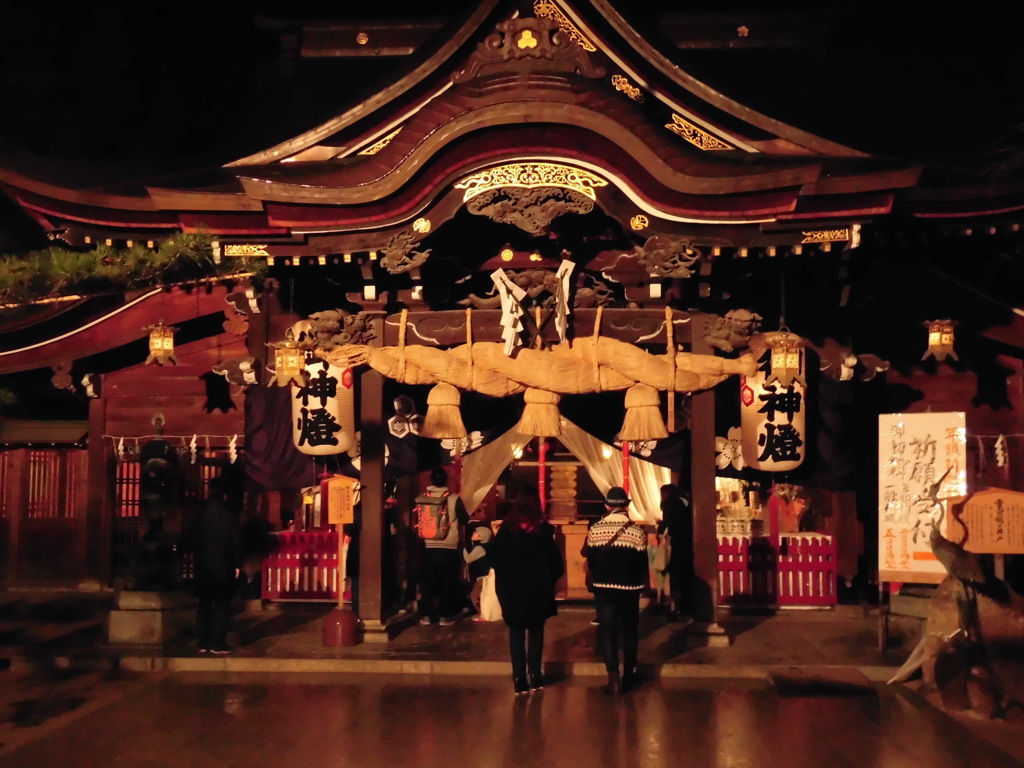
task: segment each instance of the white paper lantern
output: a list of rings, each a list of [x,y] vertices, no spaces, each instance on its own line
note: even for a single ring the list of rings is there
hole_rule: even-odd
[[[803,374],[805,367],[804,340],[786,331],[783,339],[780,333],[760,334],[751,339],[750,346],[758,361],[759,370],[753,377],[740,376],[742,444],[743,458],[747,466],[757,470],[771,472],[787,472],[795,469],[803,463],[807,450],[806,427],[806,384]],[[773,358],[778,358],[777,341],[783,341],[788,359],[784,379],[789,381],[785,386],[772,369]]]
[[[293,442],[297,449],[304,454],[317,456],[332,455],[349,451],[354,446],[354,430],[352,425],[353,389],[354,384],[351,369],[343,369],[316,358],[305,365],[305,370],[309,378],[304,386],[291,385]]]

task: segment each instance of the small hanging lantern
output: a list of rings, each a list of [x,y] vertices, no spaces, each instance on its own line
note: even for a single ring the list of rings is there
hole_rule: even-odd
[[[931,356],[941,362],[948,356],[958,361],[958,357],[954,349],[954,327],[956,323],[949,319],[941,319],[927,322],[923,324],[928,328],[928,347],[922,357],[922,361]]]
[[[178,329],[166,326],[162,320],[144,329],[149,332],[149,355],[144,364],[157,364],[162,366],[168,362],[176,364],[174,356],[174,332]]]
[[[293,382],[301,387],[306,385],[305,370],[306,353],[296,342],[293,330],[289,328],[286,332],[285,341],[275,344],[267,344],[275,349],[274,354],[275,367],[271,372],[273,376],[272,382],[279,386],[287,386]]]
[[[790,387],[796,380],[806,386],[804,365],[806,341],[800,337],[793,334],[784,326],[777,333],[764,334],[770,350],[770,372],[767,378],[767,382],[776,382],[783,387]]]

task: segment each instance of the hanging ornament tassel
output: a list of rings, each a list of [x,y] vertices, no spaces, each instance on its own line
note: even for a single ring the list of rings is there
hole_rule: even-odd
[[[438,439],[457,438],[465,438],[467,434],[460,412],[460,393],[454,386],[446,383],[439,383],[430,390],[427,400],[428,406],[427,411],[421,431],[422,436]]]
[[[995,443],[995,455],[996,463],[999,468],[1005,468],[1007,465],[1007,443],[1004,435],[1000,434]]]
[[[622,428],[618,438],[623,441],[637,442],[664,439],[669,436],[661,415],[658,391],[649,385],[635,384],[626,391],[625,402],[626,411]]]
[[[529,388],[524,393],[525,406],[517,429],[521,434],[542,437],[554,437],[562,434],[560,414],[558,408],[560,398],[559,394],[544,390]]]

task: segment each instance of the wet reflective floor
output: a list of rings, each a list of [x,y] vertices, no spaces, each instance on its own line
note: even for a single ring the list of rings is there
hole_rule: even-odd
[[[529,696],[513,696],[510,681],[495,677],[392,676],[380,675],[331,677],[188,675],[110,683],[80,692],[90,703],[43,724],[37,738],[0,748],[0,768],[47,766],[123,766],[133,768],[282,767],[445,766],[471,768],[549,766],[608,766],[724,768],[912,768],[999,768],[1020,764],[911,693],[875,685],[830,689],[747,684],[747,688],[687,680],[649,681],[627,696],[609,697],[601,693],[598,678],[565,679]]]

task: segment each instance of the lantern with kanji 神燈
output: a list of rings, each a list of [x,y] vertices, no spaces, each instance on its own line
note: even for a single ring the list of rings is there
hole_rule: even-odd
[[[149,331],[149,354],[144,364],[154,364],[163,365],[169,362],[176,365],[174,354],[174,332],[178,329],[165,325],[162,319],[155,324],[143,329]]]
[[[948,356],[958,361],[958,357],[954,349],[954,330],[955,322],[948,319],[941,319],[923,323],[928,329],[928,347],[921,359],[925,360],[930,356],[941,362]]]
[[[292,421],[293,443],[300,452],[309,455],[332,455],[350,451],[355,444],[353,402],[354,377],[351,369],[343,369],[319,359],[312,359],[305,367],[305,383],[291,387],[292,401]]]
[[[742,448],[743,459],[750,468],[770,472],[786,472],[797,468],[803,463],[806,453],[806,415],[805,340],[785,329],[778,332],[759,334],[751,339],[750,346],[758,363],[758,371],[754,376],[740,376]]]
[[[274,349],[274,361],[275,367],[270,371],[274,376],[270,381],[278,386],[288,386],[291,382],[303,387],[305,383],[305,365],[307,353],[296,342],[293,330],[289,328],[286,333],[285,341],[277,343],[267,344]]]

